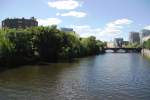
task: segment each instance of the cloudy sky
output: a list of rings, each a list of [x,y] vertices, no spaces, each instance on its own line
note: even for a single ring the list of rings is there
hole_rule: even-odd
[[[74,29],[80,36],[85,37],[93,35],[98,39],[108,41],[112,40],[117,37],[122,37],[126,40],[128,40],[128,33],[131,31],[139,31],[144,28],[149,29],[150,29],[150,0],[0,0],[0,21],[1,21],[6,18],[22,17],[29,18],[33,16],[37,18],[39,25],[41,25],[45,26],[55,24],[59,26],[60,27],[67,27],[74,28]]]

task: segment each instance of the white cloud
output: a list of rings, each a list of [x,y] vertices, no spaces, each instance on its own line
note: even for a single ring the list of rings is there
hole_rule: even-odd
[[[81,37],[85,37],[94,36],[96,37],[100,34],[101,30],[100,28],[94,28],[88,25],[80,25],[82,26],[78,25],[73,25],[69,26],[71,27],[79,34],[80,34]]]
[[[57,0],[59,1],[48,2],[49,7],[50,7],[63,10],[69,10],[74,9],[82,5],[77,1],[75,0]]]
[[[63,14],[60,13],[55,14],[58,16],[69,16],[81,18],[86,16],[87,14],[84,12],[72,11],[71,11],[67,13],[61,13]]]
[[[146,29],[150,30],[150,26],[146,26],[146,27],[143,28]]]
[[[107,24],[106,25],[106,26],[102,32],[104,34],[119,34],[123,31],[121,31],[124,27],[125,26],[133,23],[133,21],[128,19],[123,18],[125,19],[119,19],[114,21]]]
[[[37,19],[39,25],[46,26],[53,25],[57,25],[61,23],[62,21],[60,19],[56,18],[49,18],[45,19]]]
[[[123,19],[119,19],[113,22],[112,23],[112,24],[119,25],[125,25],[130,24],[134,21],[124,18]]]
[[[123,30],[122,29],[128,25],[133,23],[134,22],[128,19],[118,19],[120,20],[116,20],[111,22],[107,24],[106,25],[104,28],[94,28],[88,25],[78,25],[80,26],[76,25],[78,26],[73,25],[69,26],[71,27],[79,34],[80,34],[81,37],[86,37],[91,36],[91,35],[96,37],[98,39],[102,40],[106,40],[110,39],[108,40],[112,39],[111,40],[115,37],[121,36],[119,35],[121,34]]]

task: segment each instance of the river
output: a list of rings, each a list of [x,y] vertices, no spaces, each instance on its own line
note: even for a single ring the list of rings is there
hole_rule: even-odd
[[[139,54],[133,53],[106,53],[106,54],[79,59],[72,63],[51,63],[47,65],[35,65],[25,66],[4,71],[0,73],[0,100],[150,100],[150,62]]]

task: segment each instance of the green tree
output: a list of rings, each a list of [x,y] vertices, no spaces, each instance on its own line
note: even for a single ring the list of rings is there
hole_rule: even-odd
[[[46,27],[41,26],[37,27],[33,27],[25,29],[10,29],[0,30],[0,58],[2,62],[16,63],[25,62],[31,60],[32,62],[33,58],[40,58],[40,60],[49,61],[56,61],[60,59],[69,59],[86,56],[98,54],[102,51],[105,46],[105,43],[104,43],[99,40],[95,40],[97,39],[93,36],[92,36],[85,38],[81,38],[77,33],[73,32],[64,32],[58,29],[57,26],[50,26]]]
[[[150,49],[150,39],[146,40],[148,41],[144,41],[143,45],[144,47],[145,48]]]
[[[44,27],[40,26],[42,27],[37,27],[34,29],[32,29],[32,33],[34,34],[34,48],[36,48],[37,52],[38,52],[40,57],[44,60],[49,61],[53,61],[57,60],[59,51],[61,48],[61,44],[63,39],[62,38],[61,33],[57,28],[56,26],[46,27]]]

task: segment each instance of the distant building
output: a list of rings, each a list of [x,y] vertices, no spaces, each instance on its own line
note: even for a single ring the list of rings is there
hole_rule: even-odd
[[[73,28],[61,28],[61,31],[68,32],[74,32]]]
[[[132,43],[140,43],[140,36],[139,32],[130,32],[129,37],[129,42]]]
[[[117,47],[122,47],[123,43],[123,38],[115,38],[114,41],[114,46]]]
[[[114,47],[114,42],[107,42],[107,48],[114,48],[115,46]]]
[[[15,29],[21,28],[25,29],[25,28],[34,26],[38,26],[38,23],[34,17],[29,18],[31,19],[20,18],[22,19],[18,18],[10,19],[8,18],[2,21],[2,28],[17,28]]]
[[[141,36],[144,37],[146,37],[150,35],[150,30],[144,29],[141,31]]]
[[[125,46],[129,45],[129,41],[123,41],[123,43],[122,47],[127,47]]]
[[[146,36],[148,37],[143,37],[142,40],[142,44],[145,40],[146,42],[149,38],[150,40],[150,36]]]
[[[144,29],[139,33],[141,33],[140,38],[141,45],[144,41],[148,41],[146,40],[150,39],[150,30]]]

